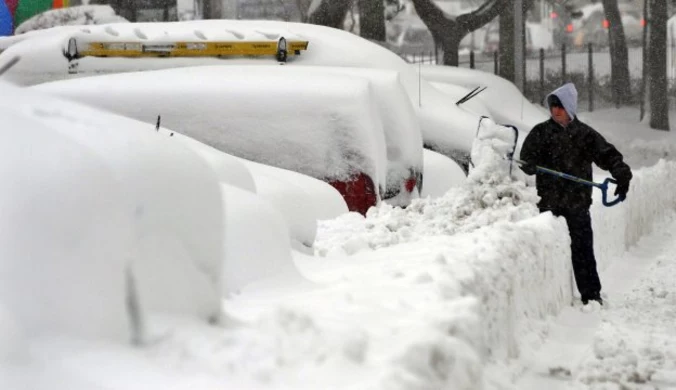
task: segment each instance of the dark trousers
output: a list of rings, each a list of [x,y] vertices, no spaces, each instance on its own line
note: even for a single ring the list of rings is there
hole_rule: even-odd
[[[540,209],[541,212],[551,211],[556,216],[564,217],[567,223],[569,229],[571,241],[572,265],[578,290],[583,298],[592,299],[600,298],[601,285],[596,266],[593,243],[593,233],[590,214],[588,209]]]

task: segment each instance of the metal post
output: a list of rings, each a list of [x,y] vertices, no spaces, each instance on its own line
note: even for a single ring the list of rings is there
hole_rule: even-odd
[[[648,0],[644,0],[644,10],[643,17],[645,21],[645,24],[643,28],[642,43],[642,75],[639,101],[640,107],[640,116],[639,120],[642,121],[646,113],[645,105],[646,93],[648,86],[648,62],[649,58],[648,53],[648,32],[651,24],[649,18],[649,6],[650,2]]]
[[[523,5],[523,0],[513,0],[514,24],[514,83],[521,92],[525,90],[524,68],[525,64],[525,29]]]
[[[494,74],[498,74],[499,72],[499,56],[498,51],[495,51],[494,54]]]
[[[589,99],[589,111],[592,112],[594,111],[594,79],[593,56],[593,47],[592,43],[588,43],[588,77]]]
[[[561,74],[562,80],[562,84],[565,84],[567,80],[566,67],[566,47],[565,43],[563,44],[562,45],[561,53],[562,61]]]
[[[543,48],[542,47],[539,51],[539,63],[540,83],[539,92],[540,102],[544,101],[545,95],[545,85],[544,87],[545,81],[545,52]]]
[[[471,52],[470,50],[470,55],[469,59],[470,63],[470,69],[475,69],[475,54],[473,50]]]

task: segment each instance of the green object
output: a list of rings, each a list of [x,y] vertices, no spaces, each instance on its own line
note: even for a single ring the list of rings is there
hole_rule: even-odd
[[[20,0],[15,13],[14,18],[14,24],[15,28],[25,21],[38,14],[52,9],[53,4],[53,0]]]

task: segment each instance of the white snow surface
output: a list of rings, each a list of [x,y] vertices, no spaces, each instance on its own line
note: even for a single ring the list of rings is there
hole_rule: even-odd
[[[75,100],[143,121],[152,126],[160,114],[162,125],[196,139],[224,152],[246,159],[306,174],[321,180],[346,180],[362,171],[372,178],[376,186],[385,185],[387,174],[387,152],[382,124],[369,82],[361,78],[335,75],[327,76],[318,74],[287,71],[285,67],[200,67],[117,74],[48,83],[33,87],[41,91]]]
[[[1,340],[0,349],[0,381],[13,387],[87,389],[95,387],[120,389],[243,388],[292,389],[320,387],[334,389],[452,389],[633,388],[669,388],[675,385],[672,289],[674,270],[673,225],[676,196],[672,184],[676,179],[676,162],[661,160],[665,144],[673,143],[673,135],[651,131],[636,121],[618,119],[635,115],[634,110],[610,110],[581,116],[611,140],[611,135],[630,161],[638,161],[628,199],[619,206],[604,208],[595,189],[592,211],[597,258],[609,304],[601,312],[570,305],[573,297],[568,232],[564,221],[536,210],[537,196],[517,169],[511,176],[504,156],[511,148],[512,132],[487,121],[472,149],[474,166],[465,183],[437,198],[416,200],[404,211],[385,204],[372,208],[366,218],[354,213],[321,223],[315,248],[319,256],[262,254],[267,248],[241,248],[238,266],[247,267],[246,254],[257,254],[254,263],[269,267],[271,279],[250,283],[231,292],[222,303],[221,326],[209,326],[192,316],[150,317],[147,333],[151,343],[133,348],[119,338],[91,341],[72,331],[67,338],[46,335],[39,338],[22,335],[22,316],[0,296]],[[260,245],[271,236],[271,245],[289,249],[281,215],[273,209],[264,216],[247,219],[245,211],[226,225],[226,231],[245,225],[236,237]],[[232,186],[234,195],[226,203],[244,204],[241,210],[266,208],[251,200],[232,200],[247,192]],[[203,166],[217,184],[221,182],[210,165]],[[615,114],[617,122],[604,119]],[[71,110],[84,111],[73,103]],[[596,173],[597,181],[606,175]],[[256,263],[264,257],[270,262]]]
[[[455,187],[462,186],[466,179],[465,171],[453,160],[441,154],[428,149],[424,149],[424,166],[423,187],[421,193],[421,198],[425,198],[429,197],[434,198],[440,197],[446,193],[450,188]]]
[[[346,31],[308,24],[271,21],[206,20],[163,23],[140,23],[112,24],[104,26],[90,26],[76,33],[90,40],[119,40],[126,39],[136,42],[176,40],[200,41],[200,35],[212,40],[266,39],[264,37],[297,37],[306,39],[310,42],[308,50],[290,60],[287,65],[331,66],[370,68],[391,70],[399,73],[401,82],[415,108],[425,143],[447,155],[463,158],[470,151],[478,118],[453,104],[453,100],[430,85],[425,79],[421,79],[413,68],[396,54],[385,48]],[[77,75],[68,74],[69,63],[62,53],[74,31],[64,29],[55,31],[54,37],[35,36],[40,42],[37,47],[25,41],[10,46],[0,57],[0,63],[19,55],[22,61],[5,75],[8,80],[25,85],[32,85],[42,82],[102,73],[112,73],[173,67],[201,65],[264,64],[275,60],[269,59],[234,58],[225,60],[214,58],[137,59],[105,58],[84,58],[77,61]],[[0,47],[10,45],[0,39]]]

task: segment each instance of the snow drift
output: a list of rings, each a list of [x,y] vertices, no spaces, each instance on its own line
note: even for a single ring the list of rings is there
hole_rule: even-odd
[[[2,268],[2,300],[30,332],[52,331],[95,336],[128,337],[130,327],[127,311],[144,310],[177,313],[215,321],[220,315],[221,277],[224,229],[221,194],[218,182],[201,158],[165,135],[147,129],[138,122],[3,84],[2,104],[3,118],[10,125],[2,127],[12,141],[4,143],[3,183],[7,186],[2,198],[3,221]],[[146,289],[151,284],[158,288]]]

